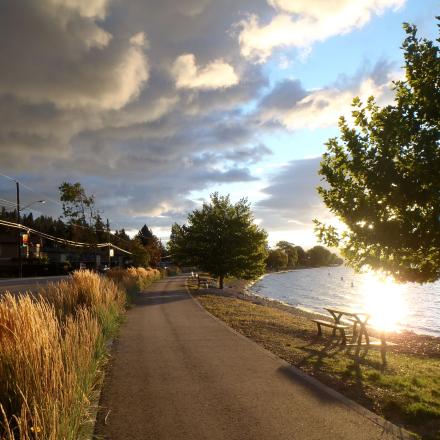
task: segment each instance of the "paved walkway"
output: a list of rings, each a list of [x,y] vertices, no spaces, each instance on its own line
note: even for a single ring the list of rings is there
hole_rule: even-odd
[[[114,355],[104,386],[96,430],[96,434],[107,440],[264,440],[354,439],[359,440],[394,439],[392,424],[381,426],[369,416],[355,411],[335,394],[327,393],[324,388],[317,387],[299,375],[284,362],[245,338],[236,334],[204,311],[185,291],[183,276],[159,281],[140,297],[137,305],[128,312],[128,318],[114,347]]]

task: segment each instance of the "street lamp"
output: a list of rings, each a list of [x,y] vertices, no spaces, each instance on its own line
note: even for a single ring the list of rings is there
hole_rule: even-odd
[[[20,208],[20,202],[19,183],[20,182],[16,181],[16,190],[17,200],[16,204],[17,214],[17,223],[20,224],[20,212],[28,208],[32,205],[36,203],[40,203],[44,204],[46,201],[44,200],[40,200],[34,201],[28,204],[22,208]],[[17,245],[18,255],[18,263],[19,269],[18,273],[20,279],[23,275],[22,270],[22,265],[21,242],[21,234],[19,230],[18,235]]]

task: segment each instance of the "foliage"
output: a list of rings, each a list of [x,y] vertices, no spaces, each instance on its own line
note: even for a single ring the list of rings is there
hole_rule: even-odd
[[[157,267],[159,265],[161,257],[164,252],[164,249],[160,241],[157,236],[153,234],[152,230],[145,224],[141,229],[136,236],[137,242],[141,244],[145,250],[148,256],[148,264],[153,267]]]
[[[216,193],[211,195],[210,203],[204,203],[201,209],[195,210],[188,215],[188,226],[173,225],[169,246],[174,258],[178,261],[190,262],[219,278],[222,289],[225,276],[234,276],[249,279],[256,278],[264,272],[265,265],[267,233],[256,225],[247,200],[243,199],[233,205],[230,201],[229,196],[224,197]]]
[[[95,202],[93,195],[89,196],[86,195],[85,190],[79,182],[73,183],[63,182],[59,187],[60,199],[63,203],[63,216],[71,223],[76,223],[82,225],[87,225],[91,226],[96,218],[97,213],[94,206]]]
[[[279,271],[280,270],[286,269],[288,264],[288,256],[285,251],[284,251],[280,249],[273,249],[269,250],[268,255],[266,261],[266,265],[269,270]]]
[[[192,243],[189,239],[189,228],[185,225],[179,225],[176,223],[174,223],[171,228],[170,240],[167,245],[168,249],[173,261],[180,266],[191,266],[196,265],[196,259],[192,250],[190,247]]]
[[[147,251],[140,241],[136,238],[131,241],[130,251],[132,252],[131,258],[132,264],[136,267],[148,267],[149,265],[150,259],[149,255]]]
[[[394,104],[380,108],[371,96],[365,105],[357,97],[353,101],[354,128],[342,117],[340,121],[341,137],[329,139],[321,165],[320,174],[324,177],[328,185],[320,187],[319,191],[326,205],[347,227],[345,232],[340,233],[333,227],[316,222],[319,238],[329,245],[340,245],[343,255],[354,268],[358,269],[365,265],[392,274],[397,280],[424,282],[433,281],[440,278],[440,100],[440,73],[439,48],[426,39],[418,39],[416,26],[404,24],[407,36],[403,44],[406,80],[394,82]]]
[[[297,265],[298,261],[298,253],[296,248],[295,245],[286,241],[279,241],[276,246],[280,250],[284,251],[288,258],[288,260],[286,266],[287,269],[292,269]]]
[[[297,253],[298,259],[297,264],[300,266],[307,266],[307,264],[308,264],[306,251],[300,246],[295,246],[295,249]]]
[[[322,246],[315,246],[308,250],[307,254],[310,266],[314,267],[327,266],[331,263],[331,252],[327,249]]]

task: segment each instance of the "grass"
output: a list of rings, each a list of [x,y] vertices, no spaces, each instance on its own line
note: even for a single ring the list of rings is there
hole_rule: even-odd
[[[200,291],[192,290],[199,302],[211,313],[224,321],[230,326],[290,363],[380,415],[397,424],[402,425],[427,440],[440,440],[440,357],[436,352],[413,354],[406,353],[405,349],[393,348],[388,352],[386,368],[382,364],[379,350],[370,349],[367,353],[363,349],[357,356],[354,350],[341,346],[338,340],[330,337],[328,332],[323,338],[317,338],[316,326],[307,314],[297,310],[290,312],[265,304],[254,303],[252,298],[244,299],[229,296],[224,293],[204,294]]]
[[[5,440],[27,439],[56,440],[77,440],[88,437],[91,430],[91,401],[96,396],[98,384],[106,357],[106,342],[117,330],[127,302],[127,294],[124,286],[128,286],[133,292],[151,282],[158,274],[145,270],[130,270],[126,274],[119,272],[117,282],[88,271],[77,271],[65,281],[44,286],[36,296],[7,294],[0,299],[0,439]]]
[[[132,295],[147,288],[152,282],[161,278],[162,274],[158,269],[133,268],[125,269],[114,268],[107,272],[107,276],[117,284],[125,289],[129,295]]]

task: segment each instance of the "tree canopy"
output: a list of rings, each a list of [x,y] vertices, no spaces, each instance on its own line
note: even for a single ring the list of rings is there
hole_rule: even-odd
[[[327,150],[321,163],[320,173],[327,183],[318,189],[326,205],[347,227],[345,231],[339,233],[334,227],[324,225],[316,221],[318,234],[326,244],[332,246],[339,245],[343,255],[350,265],[358,269],[365,266],[391,274],[398,280],[424,282],[440,279],[440,73],[439,48],[432,41],[418,38],[416,26],[404,24],[407,36],[402,46],[405,60],[405,79],[394,82],[394,103],[380,108],[372,96],[364,105],[358,97],[353,100],[353,111],[354,127],[341,117],[339,125],[341,134],[340,138],[332,138],[327,143]]]
[[[287,262],[285,267],[288,269],[292,269],[297,265],[298,261],[298,253],[296,248],[295,245],[287,241],[282,240],[284,241],[279,241],[276,245],[278,249],[282,250],[287,256]]]
[[[274,271],[279,271],[287,268],[288,264],[288,256],[284,250],[278,248],[276,249],[271,249],[269,250],[266,262],[267,268]]]
[[[247,279],[252,279],[264,273],[267,250],[267,235],[265,231],[254,223],[254,219],[247,200],[243,199],[233,205],[228,196],[220,196],[217,192],[211,195],[210,203],[204,203],[201,209],[195,210],[188,215],[187,225],[173,225],[169,246],[170,251],[176,262],[193,264],[219,278],[221,288],[223,288],[224,277],[235,276]]]

